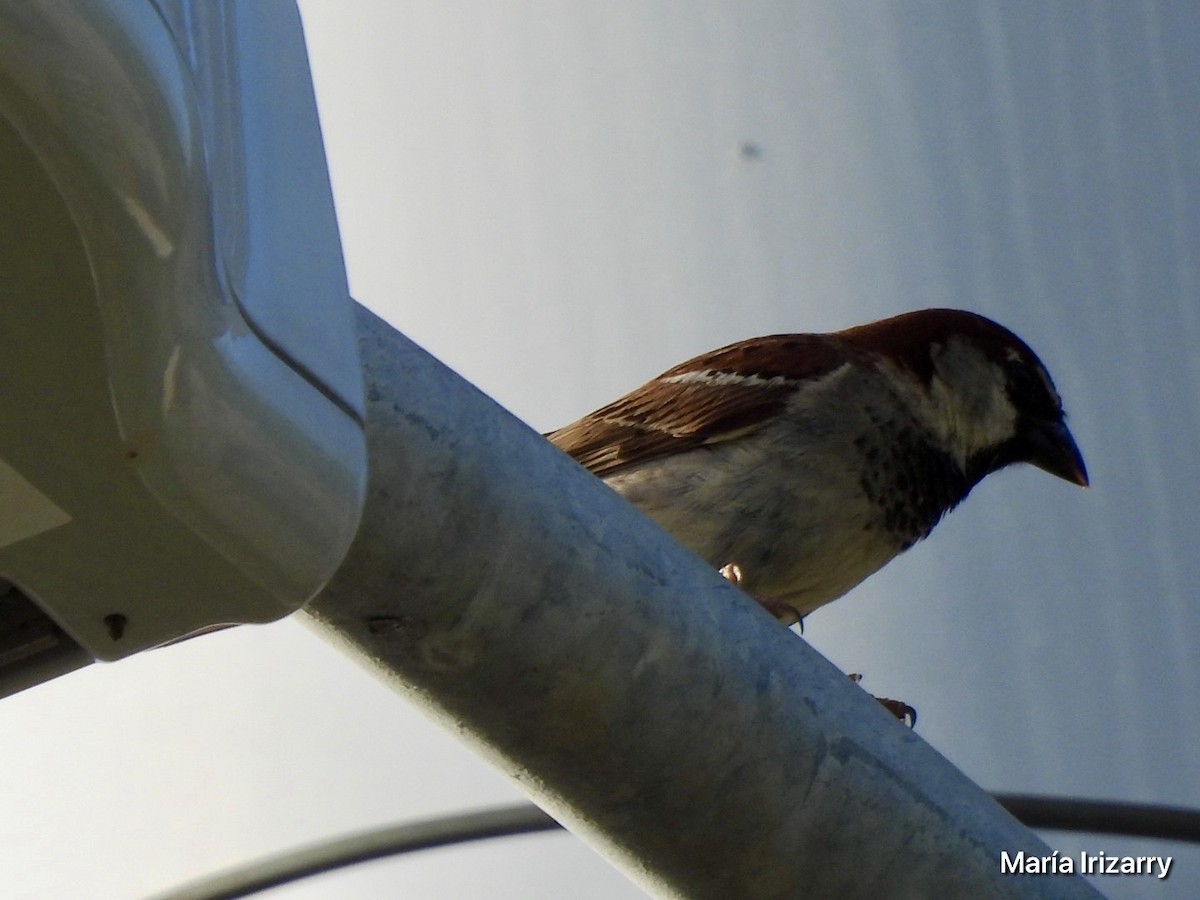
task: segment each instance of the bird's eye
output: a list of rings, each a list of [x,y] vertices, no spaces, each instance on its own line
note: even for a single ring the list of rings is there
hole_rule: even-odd
[[[1054,420],[1062,415],[1061,400],[1045,368],[1035,361],[1016,361],[1008,366],[1008,390],[1015,407],[1035,417]]]

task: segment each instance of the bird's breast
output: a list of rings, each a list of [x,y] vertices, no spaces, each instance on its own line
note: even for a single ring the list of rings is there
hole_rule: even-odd
[[[933,452],[926,434],[899,402],[859,403],[851,372],[846,377],[832,380],[826,393],[802,398],[788,414],[751,434],[653,460],[606,478],[611,486],[714,567],[736,562],[744,574],[743,586],[752,593],[784,601],[804,614],[842,595],[928,533],[963,492],[961,475],[947,455]]]
[[[803,614],[845,593],[904,549],[888,526],[880,507],[864,493],[856,467],[848,464],[853,449],[830,455],[808,453],[768,437],[765,441],[734,441],[701,448],[628,470],[608,479],[609,484],[690,549],[717,568],[732,562],[741,566],[747,591],[789,602]]]

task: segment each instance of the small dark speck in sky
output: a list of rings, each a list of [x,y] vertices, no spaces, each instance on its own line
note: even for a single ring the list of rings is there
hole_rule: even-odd
[[[739,148],[739,154],[744,160],[751,161],[758,160],[762,155],[763,151],[760,145],[751,141],[744,141]]]

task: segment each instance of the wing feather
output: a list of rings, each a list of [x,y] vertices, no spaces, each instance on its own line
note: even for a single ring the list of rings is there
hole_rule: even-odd
[[[839,368],[847,358],[827,335],[776,335],[737,343],[682,363],[639,388],[574,423],[547,435],[549,440],[599,477],[610,475],[625,468],[716,441],[728,440],[753,431],[784,409],[790,397],[806,383]]]

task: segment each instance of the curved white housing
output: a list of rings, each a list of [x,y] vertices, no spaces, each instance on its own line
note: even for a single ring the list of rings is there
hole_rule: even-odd
[[[0,243],[0,578],[13,582],[94,658],[111,659],[221,623],[271,621],[300,606],[324,585],[344,557],[361,512],[366,470],[361,382],[349,299],[299,18],[293,2],[149,2],[77,0],[73,2],[0,4],[0,171],[6,218]]]

